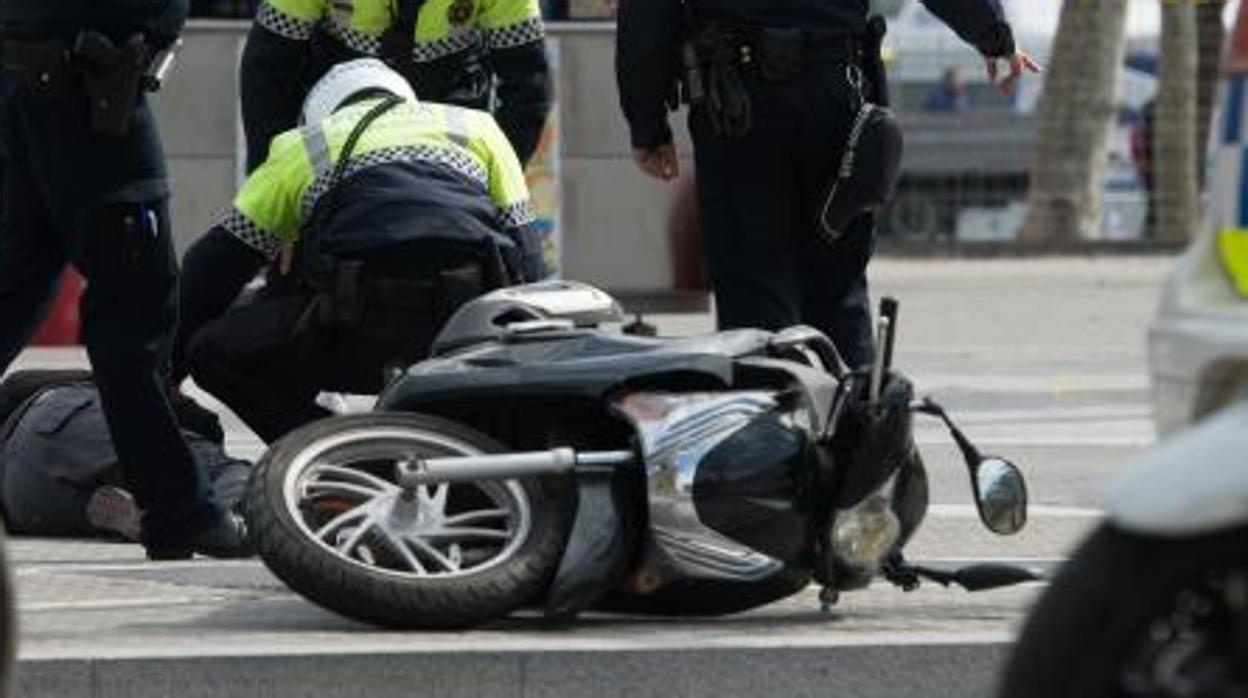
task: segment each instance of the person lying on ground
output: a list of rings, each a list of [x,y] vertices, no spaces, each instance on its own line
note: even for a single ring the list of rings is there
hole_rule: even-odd
[[[10,534],[46,537],[106,537],[139,541],[141,513],[131,493],[124,489],[122,472],[105,419],[99,396],[88,371],[17,371],[0,381],[0,508]],[[251,463],[228,456],[223,447],[223,432],[215,415],[183,396],[174,399],[173,409],[196,464],[204,470],[218,502],[225,508],[238,508],[251,473]]]

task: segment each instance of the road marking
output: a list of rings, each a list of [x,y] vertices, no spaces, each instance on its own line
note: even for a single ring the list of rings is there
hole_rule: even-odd
[[[1156,441],[1153,437],[1125,435],[1110,436],[1080,435],[1063,436],[1059,435],[1020,435],[1010,436],[972,435],[971,440],[978,446],[1009,447],[1111,447],[1143,449],[1155,445]],[[921,446],[932,446],[952,444],[947,435],[925,434],[920,433],[915,436],[916,443]]]
[[[944,565],[1002,564],[1006,565],[1033,566],[1056,566],[1066,562],[1067,558],[1063,557],[1041,557],[961,556],[942,557],[925,557],[908,561],[916,564],[927,565],[931,564]]]
[[[189,561],[165,561],[155,562],[143,560],[137,560],[133,562],[121,561],[97,562],[59,562],[37,561],[26,562],[14,561],[15,571],[18,576],[41,574],[52,574],[94,572],[167,571],[218,569],[226,568],[233,569],[263,569],[263,564],[259,559],[249,560],[224,560],[201,559]]]
[[[26,612],[48,612],[72,610],[81,611],[105,611],[127,609],[169,607],[174,606],[201,605],[207,603],[233,601],[239,599],[237,595],[209,594],[206,595],[136,599],[132,598],[100,599],[77,601],[37,602],[21,603],[19,594],[18,610]]]
[[[928,374],[916,373],[911,375],[920,394],[926,394],[938,391],[955,391],[996,393],[1009,392],[1051,394],[1064,394],[1088,392],[1147,391],[1151,385],[1146,374],[1012,374]]]
[[[1149,405],[1134,403],[1104,404],[1078,406],[1050,406],[1029,408],[977,409],[953,410],[953,416],[959,424],[986,424],[1028,422],[1059,422],[1097,420],[1117,422],[1126,421],[1152,422],[1152,409]]]
[[[1125,405],[1097,405],[1078,407],[1050,407],[1046,408],[954,411],[952,415],[975,444],[999,446],[1108,446],[1142,448],[1155,444],[1157,434],[1148,406]],[[924,420],[916,423],[915,440],[924,446],[952,442],[948,434],[940,423]]]
[[[1028,507],[1028,515],[1032,518],[1062,518],[1099,519],[1105,517],[1105,512],[1099,509],[1082,507],[1043,505],[1033,505]],[[935,518],[958,519],[979,519],[978,509],[974,505],[964,504],[931,504],[928,508],[928,515]]]

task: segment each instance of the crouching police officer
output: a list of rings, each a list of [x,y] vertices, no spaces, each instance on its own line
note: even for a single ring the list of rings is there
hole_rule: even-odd
[[[85,341],[126,483],[143,509],[142,541],[153,559],[185,558],[197,553],[226,557],[248,553],[242,521],[218,507],[173,418],[162,378],[176,321],[176,270],[167,211],[168,186],[160,140],[143,92],[155,86],[167,61],[163,52],[175,42],[187,12],[185,0],[6,0],[0,4],[4,70],[19,83],[4,105],[3,136],[5,167],[2,229],[0,233],[0,373],[10,365],[46,312],[64,265],[72,262],[90,282],[81,304]]]
[[[418,101],[406,80],[377,59],[360,59],[335,66],[311,91],[303,108],[302,127],[277,136],[268,159],[244,184],[228,214],[186,253],[181,289],[183,316],[175,366],[187,362],[195,382],[223,401],[267,442],[328,413],[314,402],[320,390],[377,393],[386,370],[424,358],[439,327],[460,304],[494,287],[542,277],[544,265],[521,166],[504,134],[488,113]],[[266,287],[253,299],[222,315],[257,271],[277,257]]]
[[[524,164],[537,148],[550,106],[550,79],[539,0],[262,0],[242,57],[240,82],[249,171],[263,160],[273,136],[294,126],[307,89],[333,65],[360,57],[380,57],[408,78],[420,99],[486,110],[497,96],[496,118]]]
[[[867,213],[829,223],[828,210],[847,210],[841,174],[865,167],[894,171],[868,173],[880,184],[863,188],[887,195],[900,156],[899,136],[882,126],[880,161],[854,156],[860,138],[887,114],[868,106],[887,102],[879,51],[883,22],[868,19],[868,0],[630,0],[620,3],[617,66],[621,103],[631,129],[634,158],[644,173],[666,181],[677,177],[678,162],[667,117],[671,87],[680,71],[686,100],[690,102],[704,255],[713,285],[721,328],[754,327],[774,330],[803,322],[829,334],[851,366],[871,362],[873,346],[865,270],[874,246],[873,218]],[[926,0],[925,5],[988,58],[989,74],[995,81],[998,57],[1010,62],[1003,89],[1010,90],[1024,70],[1038,69],[1027,55],[1018,51],[998,0]]]

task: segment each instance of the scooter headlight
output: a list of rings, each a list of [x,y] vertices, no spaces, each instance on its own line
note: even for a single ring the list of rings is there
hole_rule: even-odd
[[[892,506],[894,484],[896,479],[895,475],[880,488],[867,496],[850,508],[836,511],[830,534],[831,549],[838,562],[858,574],[872,576],[896,544],[901,534],[901,524]]]

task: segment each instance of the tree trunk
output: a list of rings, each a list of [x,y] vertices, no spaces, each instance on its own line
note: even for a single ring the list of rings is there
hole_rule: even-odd
[[[1127,1],[1077,0],[1065,3],[1052,51],[1043,93],[1037,108],[1037,143],[1031,166],[1028,212],[1022,233],[1023,240],[1038,241],[1099,237],[1101,228],[1101,182],[1106,163],[1105,149],[1115,117],[1115,97],[1123,59]]]
[[[1188,239],[1199,218],[1197,95],[1198,63],[1198,43],[1195,5],[1190,2],[1174,2],[1162,0],[1161,64],[1154,122],[1153,168],[1156,185],[1156,239],[1166,241],[1182,241]]]
[[[1222,17],[1227,0],[1206,0],[1196,5],[1198,54],[1197,131],[1198,165],[1202,192],[1205,184],[1207,169],[1203,166],[1204,156],[1209,146],[1209,138],[1221,67],[1226,30]]]

